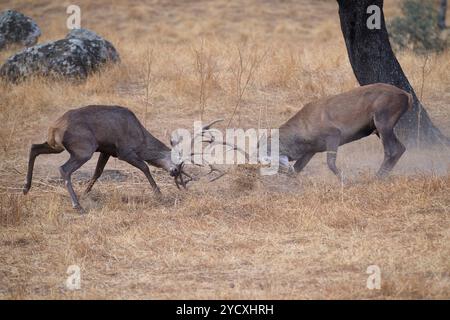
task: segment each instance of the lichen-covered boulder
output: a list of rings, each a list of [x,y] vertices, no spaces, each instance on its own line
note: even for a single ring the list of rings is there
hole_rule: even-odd
[[[103,62],[110,61],[116,62],[121,60],[116,50],[112,44],[94,32],[89,30],[80,28],[81,29],[73,29],[66,35],[66,39],[79,39],[85,41],[92,41],[91,46],[99,49],[101,51],[97,55]]]
[[[74,80],[80,80],[84,79],[91,73],[96,71],[109,62],[116,62],[120,61],[119,55],[112,44],[90,30],[79,29],[73,30],[63,39],[38,45],[25,49],[9,58],[0,68],[0,76],[4,79],[11,82],[17,82],[31,76],[44,76]]]
[[[26,16],[19,12],[12,10],[7,10],[0,12],[0,50],[7,45],[12,44],[21,44],[25,46],[30,46],[35,44],[41,34],[41,31],[37,24],[30,18]]]
[[[6,41],[5,37],[1,34],[0,35],[0,49],[4,47],[6,45]]]
[[[66,35],[66,39],[74,38],[78,39],[91,40],[96,40],[105,41],[103,38],[94,32],[90,30],[81,28],[75,28],[77,29],[73,29]]]

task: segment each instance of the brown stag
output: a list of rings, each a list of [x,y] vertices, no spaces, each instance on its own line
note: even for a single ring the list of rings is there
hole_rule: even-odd
[[[118,106],[91,105],[66,112],[49,128],[47,141],[41,144],[32,144],[30,152],[26,183],[23,189],[25,195],[31,187],[34,163],[37,156],[41,154],[56,154],[67,150],[70,155],[69,160],[60,167],[60,172],[71,198],[73,207],[83,213],[85,212],[81,206],[72,186],[71,175],[91,158],[95,152],[100,152],[95,172],[87,187],[85,192],[89,192],[102,173],[105,166],[111,156],[127,162],[142,171],[147,178],[154,192],[159,194],[160,191],[149,170],[147,163],[165,170],[169,172],[178,187],[178,179],[185,188],[184,174],[190,179],[191,177],[183,171],[183,163],[173,163],[171,155],[171,149],[148,132],[139,121],[133,112],[126,108]]]
[[[383,177],[390,172],[406,149],[395,135],[394,128],[401,116],[412,107],[412,95],[392,85],[379,83],[360,87],[344,93],[329,97],[307,104],[296,114],[279,128],[279,145],[280,163],[285,164],[289,161],[295,161],[294,168],[295,172],[300,172],[316,153],[327,151],[327,165],[333,173],[340,177],[340,172],[336,165],[337,150],[339,146],[357,140],[375,133],[381,140],[384,150],[384,159],[376,176]]]

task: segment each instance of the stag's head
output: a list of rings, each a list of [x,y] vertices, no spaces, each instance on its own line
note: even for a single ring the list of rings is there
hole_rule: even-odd
[[[189,174],[185,172],[184,167],[184,162],[179,155],[178,151],[175,148],[179,142],[173,141],[171,138],[171,146],[172,148],[170,157],[171,159],[171,164],[168,171],[170,175],[174,178],[174,182],[179,190],[181,185],[185,189],[188,182],[192,181],[192,178]]]
[[[178,188],[182,187],[185,188],[187,183],[192,180],[191,176],[185,172],[184,167],[184,162],[181,158],[177,156],[177,152],[175,152],[174,148],[177,144],[171,141],[172,150],[161,142],[158,152],[155,152],[153,149],[150,153],[152,158],[146,160],[149,164],[167,171],[174,180],[175,183]],[[151,145],[155,144],[153,139]]]
[[[284,149],[283,141],[280,139],[278,130],[272,130],[270,135],[263,134],[258,141],[257,148],[257,155],[258,163],[265,169],[263,174],[286,173],[292,173],[294,169],[289,162],[291,160],[287,154]]]

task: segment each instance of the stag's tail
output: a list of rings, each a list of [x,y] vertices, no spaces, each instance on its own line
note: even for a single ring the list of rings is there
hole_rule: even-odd
[[[441,144],[447,147],[450,147],[450,137],[448,137],[441,132],[437,127],[436,127],[432,129],[436,138],[436,142],[435,143]],[[408,96],[408,109],[410,112],[413,108],[413,102],[414,104],[413,95],[410,93],[406,93]]]
[[[23,193],[26,195],[31,187],[32,179],[34,164],[36,157],[41,154],[52,154],[61,153],[64,149],[57,148],[57,149],[51,146],[46,142],[45,143],[39,144],[34,144],[32,145],[30,150],[28,168],[27,172],[26,183],[24,187],[23,188]]]
[[[407,93],[408,97],[408,109],[410,112],[413,108],[413,97],[411,93]]]

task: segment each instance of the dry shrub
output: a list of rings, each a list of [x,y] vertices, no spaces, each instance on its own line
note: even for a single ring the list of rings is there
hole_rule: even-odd
[[[6,193],[8,194],[0,194],[0,226],[7,227],[16,226],[20,225],[25,217],[26,210],[24,210],[24,206],[21,202],[20,196],[16,194],[12,194]]]
[[[213,90],[220,88],[218,80],[218,70],[217,61],[211,52],[205,52],[205,44],[202,40],[200,47],[193,50],[194,52],[194,61],[195,59],[194,69],[196,73],[198,81],[198,88],[197,88],[200,110],[200,120],[203,120],[203,117],[207,103],[208,98],[211,96]]]

